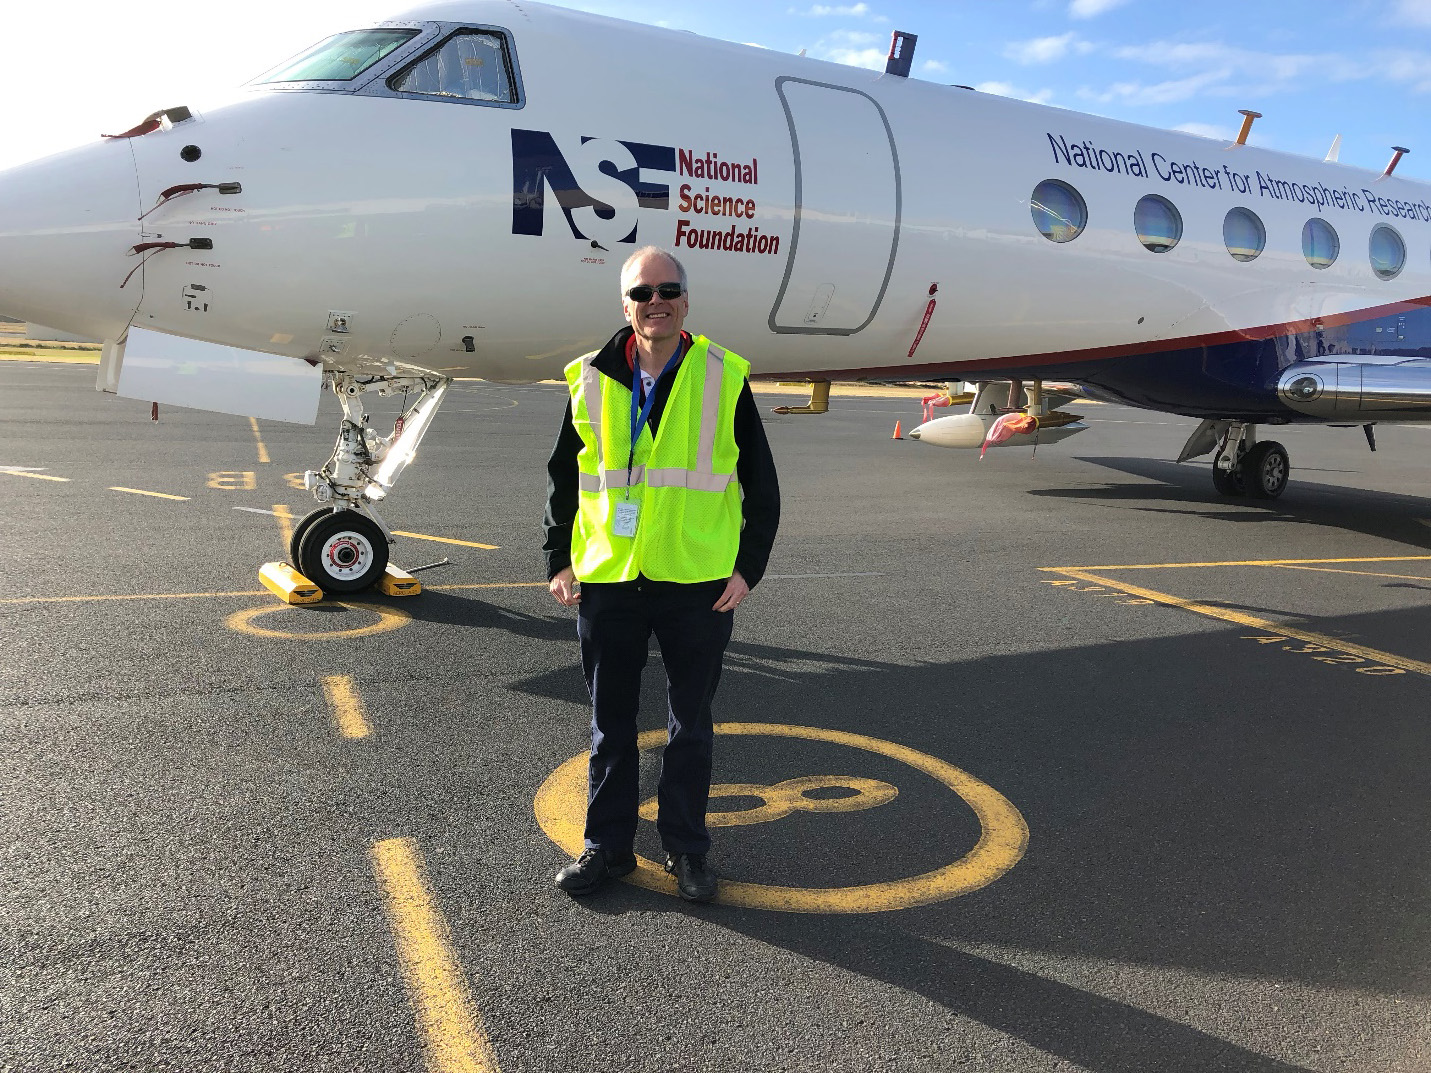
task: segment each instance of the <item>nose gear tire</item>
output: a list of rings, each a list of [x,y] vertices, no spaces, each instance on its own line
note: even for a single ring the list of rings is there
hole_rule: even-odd
[[[331,506],[318,507],[303,517],[293,528],[288,547],[290,564],[301,573],[300,552],[302,539],[313,524],[321,519],[334,513]]]
[[[380,527],[369,518],[352,510],[343,510],[318,517],[309,524],[299,543],[298,570],[327,593],[352,593],[368,588],[382,577],[388,563],[389,551],[387,540]]]

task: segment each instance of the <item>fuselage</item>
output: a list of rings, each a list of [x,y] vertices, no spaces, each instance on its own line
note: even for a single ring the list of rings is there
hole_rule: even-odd
[[[1025,375],[1077,380],[1130,403],[1199,416],[1312,421],[1277,398],[1277,377],[1295,361],[1402,363],[1431,357],[1431,187],[1377,173],[549,7],[478,0],[421,8],[384,25],[415,32],[353,79],[258,84],[235,102],[136,136],[107,140],[0,175],[0,312],[117,340],[131,325],[366,373],[418,370],[515,382],[550,378],[619,327],[618,267],[631,250],[648,243],[675,249],[691,275],[691,325],[749,359],[757,376],[965,378]],[[491,99],[397,89],[459,30],[470,27],[507,69]],[[1140,239],[1134,210],[1151,194],[1175,210],[1180,234]],[[1046,204],[1047,180],[1081,200],[1087,220],[1077,231]],[[213,248],[155,248],[123,288],[139,243],[201,240]],[[1228,231],[1233,210],[1255,213],[1266,243],[1250,258],[1245,215]],[[240,183],[241,193],[202,189],[161,200],[163,191],[190,183]],[[1054,242],[1039,227],[1055,217]]]

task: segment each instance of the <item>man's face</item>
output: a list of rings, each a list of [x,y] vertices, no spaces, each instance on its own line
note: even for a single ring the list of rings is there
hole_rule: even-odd
[[[655,293],[649,302],[637,304],[625,295],[631,288],[642,284],[654,287],[663,283],[679,282],[679,275],[673,263],[666,256],[652,254],[634,264],[622,283],[622,305],[625,316],[639,338],[650,344],[666,343],[676,338],[681,330],[688,311],[688,296],[684,294],[674,300],[665,300]]]

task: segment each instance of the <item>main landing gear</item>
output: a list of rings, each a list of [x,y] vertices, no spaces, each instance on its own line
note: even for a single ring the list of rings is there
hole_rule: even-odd
[[[1278,498],[1286,488],[1290,473],[1290,460],[1286,447],[1275,441],[1255,441],[1255,425],[1227,421],[1227,427],[1218,443],[1213,462],[1213,483],[1218,492],[1227,496],[1245,496],[1269,500]]]
[[[304,483],[321,505],[295,525],[289,547],[290,561],[299,573],[329,593],[351,593],[366,589],[382,578],[388,565],[392,534],[374,505],[384,499],[413,456],[451,382],[441,377],[360,377],[345,373],[326,373],[325,384],[339,399],[345,413],[332,456],[320,471],[307,471]],[[381,436],[371,427],[360,396],[374,390],[381,396],[418,391],[419,399],[398,418],[391,435]]]

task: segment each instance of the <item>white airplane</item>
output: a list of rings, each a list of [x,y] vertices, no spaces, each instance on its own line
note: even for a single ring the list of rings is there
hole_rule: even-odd
[[[1007,441],[1060,438],[1083,426],[1049,408],[1070,396],[1041,390],[1044,378],[1075,383],[1092,396],[1204,419],[1182,457],[1215,451],[1214,482],[1223,494],[1276,497],[1287,483],[1288,452],[1255,434],[1259,424],[1363,425],[1431,419],[1431,187],[1393,176],[1398,151],[1383,175],[1248,146],[1171,133],[907,78],[914,38],[898,33],[884,74],[526,2],[460,0],[340,34],[254,80],[240,100],[209,111],[167,108],[119,135],[0,174],[0,312],[105,340],[98,387],[132,397],[257,417],[314,422],[321,389],[336,393],[345,412],[333,457],[308,482],[321,506],[296,527],[293,564],[328,591],[356,591],[382,575],[391,535],[375,508],[411,459],[453,376],[529,382],[558,376],[570,358],[600,345],[612,327],[618,265],[639,243],[675,248],[691,270],[695,317],[764,376],[815,380],[814,412],[825,381],[856,378],[959,379],[981,384],[970,411],[916,429],[924,442],[978,448],[1002,412],[1026,409],[1043,427]],[[362,395],[413,391],[419,399],[390,436],[371,427]]]

